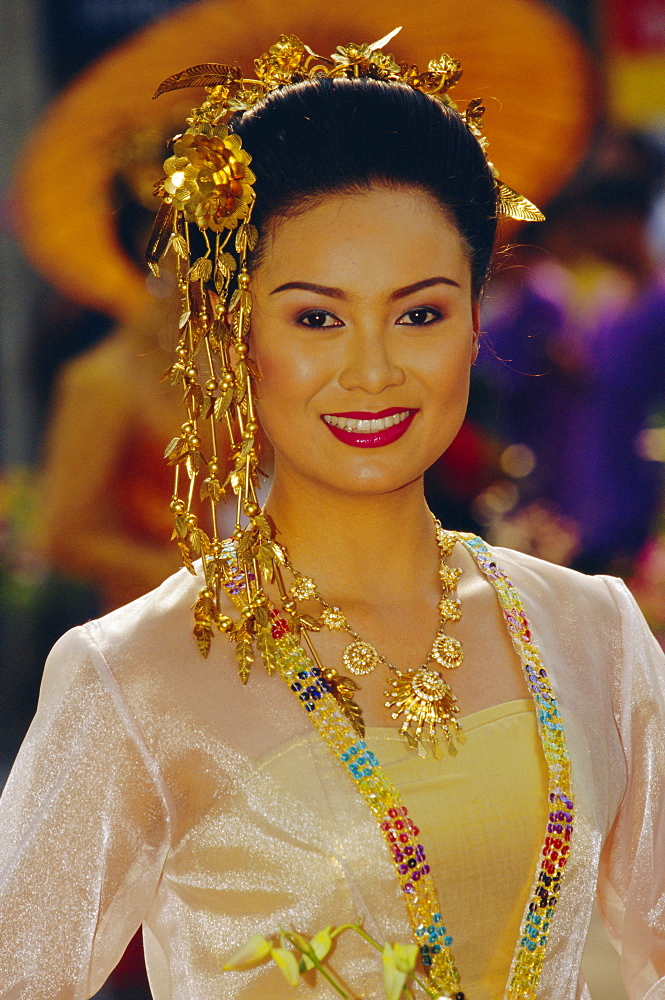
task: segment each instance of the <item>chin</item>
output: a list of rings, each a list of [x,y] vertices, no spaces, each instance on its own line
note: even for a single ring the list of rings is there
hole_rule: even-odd
[[[364,497],[377,496],[393,493],[412,485],[416,481],[422,481],[425,469],[416,468],[406,469],[380,469],[365,466],[361,468],[348,469],[340,472],[338,476],[331,478],[330,471],[318,480],[320,485],[334,492],[350,496]]]

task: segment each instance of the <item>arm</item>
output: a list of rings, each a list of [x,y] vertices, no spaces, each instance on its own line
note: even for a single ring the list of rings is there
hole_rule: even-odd
[[[36,1000],[86,1000],[99,989],[148,911],[156,891],[168,843],[167,792],[105,660],[83,628],[68,633],[56,644],[47,662],[37,714],[16,761],[0,805],[0,996]]]
[[[615,717],[626,759],[627,786],[619,811],[602,852],[598,894],[600,912],[609,934],[621,952],[623,977],[630,1000],[661,1000],[665,994],[665,656],[648,629],[632,596],[619,580],[607,580],[622,617],[622,647],[618,669],[613,679],[613,697]]]

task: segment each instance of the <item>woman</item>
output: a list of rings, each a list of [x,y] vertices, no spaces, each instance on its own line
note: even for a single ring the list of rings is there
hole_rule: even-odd
[[[352,923],[376,941],[415,945],[383,949],[387,993],[397,997],[420,951],[413,996],[571,1000],[585,995],[578,968],[597,878],[605,922],[623,945],[625,982],[632,998],[656,999],[665,989],[663,921],[663,664],[632,600],[619,581],[589,578],[505,550],[493,555],[478,541],[435,526],[423,500],[422,473],[452,440],[461,424],[478,337],[478,304],[494,241],[498,201],[531,213],[534,208],[498,182],[479,141],[480,108],[472,102],[463,118],[445,96],[460,68],[445,56],[422,75],[371,46],[350,46],[321,61],[294,38],[284,38],[256,63],[257,80],[244,80],[231,66],[197,67],[162,86],[205,81],[210,93],[164,166],[163,201],[149,255],[154,268],[166,246],[175,250],[183,308],[172,378],[184,386],[188,420],[166,451],[177,470],[175,532],[190,572],[181,571],[145,598],[62,638],[49,660],[38,714],[2,803],[1,983],[3,996],[86,998],[100,986],[141,921],[154,997],[382,996],[378,959],[360,933],[329,931]],[[202,533],[190,508],[196,489],[216,505],[224,480],[215,453],[202,455],[199,423],[224,423],[236,449],[228,484],[237,495],[239,523],[229,543]],[[263,513],[254,500],[259,425],[274,448],[274,479]],[[302,980],[288,947],[307,956]],[[325,971],[305,971],[324,957]]]

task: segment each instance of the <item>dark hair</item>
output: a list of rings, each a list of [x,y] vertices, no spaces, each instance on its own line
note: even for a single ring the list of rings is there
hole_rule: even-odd
[[[385,83],[371,79],[321,79],[294,84],[274,92],[252,111],[236,115],[230,123],[252,157],[252,167],[257,177],[253,220],[262,232],[277,218],[290,215],[306,202],[328,193],[364,190],[376,183],[414,186],[428,193],[452,215],[470,256],[473,295],[478,296],[489,273],[496,227],[496,185],[479,144],[457,112],[406,85]]]

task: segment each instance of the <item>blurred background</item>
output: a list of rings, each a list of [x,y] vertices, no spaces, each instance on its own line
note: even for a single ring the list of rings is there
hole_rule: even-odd
[[[496,270],[483,302],[483,345],[474,371],[469,416],[453,446],[427,475],[429,501],[443,523],[587,572],[607,572],[624,576],[661,643],[665,640],[665,0],[470,0],[366,1],[362,14],[346,1],[281,4],[262,0],[0,0],[1,72],[0,333],[0,788],[34,710],[43,662],[52,643],[68,628],[132,599],[156,585],[179,565],[170,545],[169,480],[162,451],[181,423],[178,398],[159,381],[172,348],[171,275],[147,279],[141,262],[167,139],[197,97],[188,92],[150,102],[161,79],[193,63],[209,60],[250,62],[283,31],[296,31],[317,51],[328,52],[341,42],[374,40],[402,22],[405,30],[390,46],[399,57],[422,65],[445,49],[463,61],[460,98],[484,97],[487,107],[485,131],[503,178],[546,210],[545,224],[503,227]],[[595,942],[588,961],[593,1000],[624,1000],[615,963]],[[142,1000],[147,990],[136,945],[103,993],[110,1000]]]

